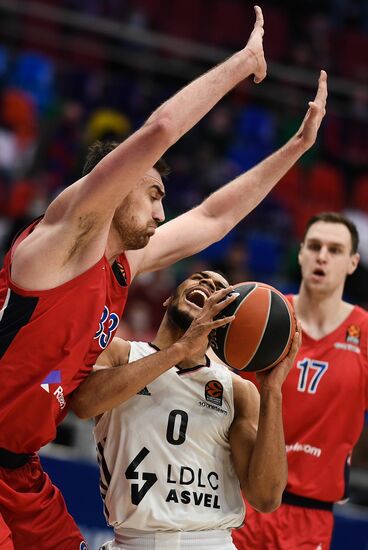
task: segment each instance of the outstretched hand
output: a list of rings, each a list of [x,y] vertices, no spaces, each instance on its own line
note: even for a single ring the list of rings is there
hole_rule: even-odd
[[[261,387],[266,385],[268,388],[281,389],[282,385],[291,369],[298,351],[300,347],[302,339],[302,330],[300,321],[298,321],[296,331],[289,351],[286,357],[271,369],[257,373],[256,377]]]
[[[296,137],[303,141],[303,143],[306,151],[316,142],[317,134],[323,118],[326,112],[326,103],[328,94],[327,85],[327,73],[323,70],[321,70],[319,78],[317,93],[314,100],[309,102],[309,108],[303,121],[297,133]]]
[[[199,355],[204,355],[209,345],[208,338],[212,330],[225,325],[232,321],[236,317],[232,316],[224,317],[217,319],[216,318],[222,310],[236,299],[239,293],[232,293],[233,287],[228,287],[214,292],[206,301],[200,313],[192,322],[188,329],[178,342],[185,346],[187,358],[193,358]]]
[[[264,26],[264,22],[262,10],[259,6],[254,6],[256,17],[256,19],[253,30],[250,36],[245,49],[249,51],[253,54],[256,63],[256,67],[254,71],[254,83],[260,83],[264,79],[267,73],[267,65],[265,60],[263,46]]]

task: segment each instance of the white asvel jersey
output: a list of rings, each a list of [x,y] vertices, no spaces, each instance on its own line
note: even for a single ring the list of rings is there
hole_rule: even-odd
[[[125,403],[102,415],[94,430],[100,468],[100,487],[106,519],[117,531],[122,528],[148,531],[188,531],[236,528],[243,524],[245,512],[239,482],[232,463],[228,434],[234,415],[232,376],[228,369],[207,359],[207,364],[188,370],[181,370],[177,367],[171,368]],[[132,342],[129,361],[133,362],[158,351],[148,343]]]

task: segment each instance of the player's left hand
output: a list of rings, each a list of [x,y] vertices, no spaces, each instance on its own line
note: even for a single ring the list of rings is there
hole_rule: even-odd
[[[303,121],[296,135],[296,137],[302,141],[303,147],[306,151],[315,143],[320,125],[326,112],[326,103],[328,94],[327,85],[327,73],[323,70],[321,70],[319,78],[317,92],[314,100],[309,102],[309,108]]]

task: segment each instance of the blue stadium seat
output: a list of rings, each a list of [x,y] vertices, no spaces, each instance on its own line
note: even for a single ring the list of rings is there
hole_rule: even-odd
[[[248,267],[256,279],[261,280],[267,280],[275,276],[280,269],[282,260],[283,248],[281,238],[276,235],[266,234],[256,232],[248,235],[246,242],[247,242],[249,263]]]
[[[0,79],[4,78],[7,72],[9,63],[9,53],[6,47],[2,45],[0,45]]]
[[[20,54],[17,58],[9,84],[14,87],[19,88],[31,94],[35,101],[39,110],[44,110],[49,104],[52,99],[54,91],[54,76],[55,70],[53,62],[46,57],[40,54],[29,52],[25,52]]]

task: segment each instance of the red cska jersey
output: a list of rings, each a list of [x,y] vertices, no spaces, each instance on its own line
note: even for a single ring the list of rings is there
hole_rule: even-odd
[[[55,437],[57,425],[66,414],[68,396],[89,373],[96,359],[109,343],[117,328],[126,302],[130,280],[130,269],[125,255],[121,255],[111,267],[105,256],[88,270],[75,278],[53,289],[40,291],[31,291],[20,288],[11,281],[10,274],[11,258],[14,247],[30,233],[36,225],[37,221],[23,231],[13,244],[5,259],[0,275],[0,447],[18,453],[30,453],[36,451]]]
[[[295,362],[282,388],[283,400],[283,418],[289,470],[286,491],[302,496],[329,502],[339,501],[348,495],[348,483],[350,462],[353,448],[359,439],[364,423],[364,413],[368,406],[368,360],[367,355],[368,313],[356,306],[344,322],[335,331],[316,341],[303,331],[302,344]],[[254,381],[254,377],[248,373],[245,377]]]

